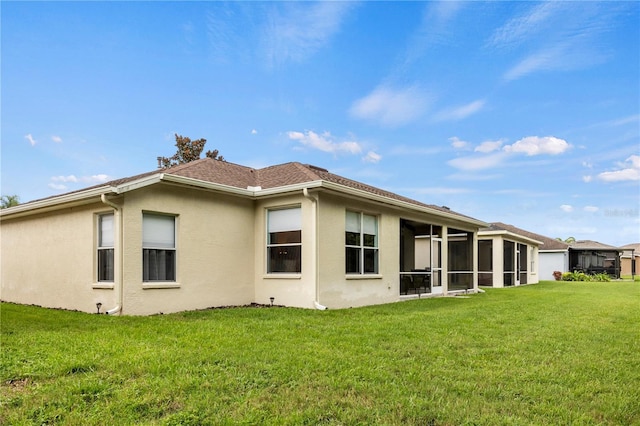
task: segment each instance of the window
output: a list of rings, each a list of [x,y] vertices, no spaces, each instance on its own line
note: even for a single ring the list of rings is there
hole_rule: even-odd
[[[176,281],[176,255],[175,232],[175,216],[152,214],[143,213],[143,282],[164,281]]]
[[[114,282],[114,216],[111,212],[110,214],[103,214],[98,216],[98,233],[97,256],[97,278],[98,282]]]
[[[267,273],[301,273],[301,250],[302,246],[301,235],[301,207],[296,207],[268,211],[267,226],[268,230],[267,241]]]
[[[372,215],[356,212],[346,211],[346,230],[345,234],[346,256],[346,274],[378,274],[378,228],[377,217]]]

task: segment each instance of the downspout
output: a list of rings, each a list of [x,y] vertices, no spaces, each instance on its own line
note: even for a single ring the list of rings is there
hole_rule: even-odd
[[[122,240],[122,216],[120,207],[107,199],[107,194],[104,192],[101,196],[101,201],[105,204],[113,208],[117,217],[118,228],[117,235],[117,249],[118,255],[116,256],[117,262],[115,266],[117,271],[116,278],[116,285],[118,290],[117,299],[117,305],[113,308],[105,312],[108,315],[113,315],[121,312],[123,303],[123,272],[122,268],[123,264],[122,259],[123,259]]]
[[[314,226],[315,254],[315,296],[314,305],[316,309],[321,310],[326,310],[327,307],[319,303],[319,243],[318,206],[318,197],[313,196],[309,193],[308,188],[304,188],[303,193],[304,197],[308,199],[312,202],[314,209],[313,217],[314,219]]]

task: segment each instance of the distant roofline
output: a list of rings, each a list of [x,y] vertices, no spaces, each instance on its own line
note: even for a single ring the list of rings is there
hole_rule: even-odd
[[[504,235],[511,236],[517,239],[522,240],[533,243],[539,246],[544,244],[543,242],[534,239],[514,232],[506,230],[480,230],[478,233],[478,237],[487,236],[502,236]]]

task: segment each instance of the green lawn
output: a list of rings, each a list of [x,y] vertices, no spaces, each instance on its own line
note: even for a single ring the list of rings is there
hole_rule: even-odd
[[[66,424],[75,425],[152,424],[248,424],[527,425],[640,425],[640,284],[629,282],[589,283],[547,282],[537,285],[506,289],[488,289],[486,293],[467,297],[427,299],[356,309],[319,311],[284,308],[232,308],[148,317],[115,317],[54,310],[3,303],[1,313],[0,424]]]

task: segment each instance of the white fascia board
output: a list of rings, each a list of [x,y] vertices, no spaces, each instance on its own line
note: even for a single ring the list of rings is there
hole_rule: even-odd
[[[543,242],[518,234],[514,233],[510,231],[502,230],[496,230],[494,231],[480,231],[478,234],[479,238],[490,236],[507,236],[513,239],[534,244],[539,246],[544,244]]]
[[[116,195],[160,182],[162,179],[162,173],[158,173],[153,175],[142,178],[115,186],[107,185],[52,197],[32,202],[28,202],[14,207],[0,210],[0,218],[14,218],[46,212],[61,208],[72,207],[99,201],[102,194],[112,194]]]
[[[153,175],[148,176],[135,180],[126,182],[116,186],[113,191],[120,194],[141,188],[158,183],[163,179],[164,173],[158,173]]]
[[[191,178],[175,175],[165,173],[161,175],[159,181],[182,185],[193,186],[204,189],[213,191],[224,192],[247,197],[252,197],[255,191],[252,191],[245,189],[217,183]]]
[[[268,197],[303,191],[305,189],[321,188],[325,182],[319,180],[317,181],[313,181],[289,185],[274,188],[262,189],[253,193],[257,198]]]
[[[463,222],[479,227],[479,228],[488,227],[488,223],[475,219],[441,211],[424,206],[420,206],[415,204],[379,195],[338,184],[322,181],[322,187],[366,199],[398,207],[402,209],[406,209],[441,217],[452,221]]]
[[[379,195],[338,184],[321,180],[306,182],[266,189],[251,188],[247,189],[191,178],[163,173],[118,186],[116,193],[121,193],[161,181],[175,184],[192,186],[208,190],[223,192],[251,198],[271,197],[293,193],[307,189],[326,189],[361,198],[398,207],[445,218],[449,220],[471,224],[480,227],[486,227],[490,224],[479,220],[437,210]]]
[[[101,195],[107,193],[112,193],[116,192],[114,187],[110,186],[103,186],[88,190],[65,194],[31,202],[29,202],[5,209],[0,210],[0,218],[12,218],[35,214],[53,210],[57,208],[82,205],[98,201]]]

